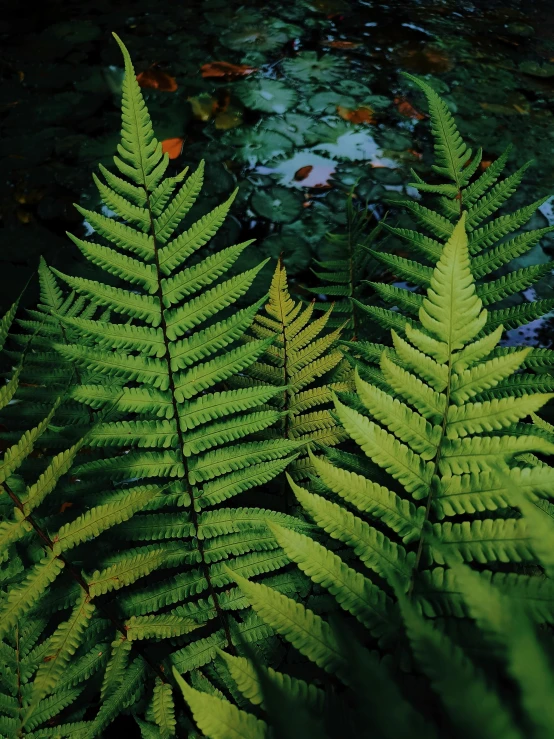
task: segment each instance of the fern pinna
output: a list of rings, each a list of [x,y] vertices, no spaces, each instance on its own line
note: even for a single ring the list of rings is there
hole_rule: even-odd
[[[444,243],[451,235],[462,211],[466,211],[466,225],[472,274],[477,281],[476,292],[486,306],[501,305],[487,312],[487,329],[491,331],[502,325],[506,330],[517,328],[542,316],[554,307],[554,299],[539,300],[502,307],[502,301],[529,287],[551,271],[551,264],[538,264],[507,272],[510,261],[531,250],[552,227],[527,230],[507,238],[527,223],[546,197],[510,213],[498,215],[498,211],[515,192],[531,162],[504,179],[499,180],[509,157],[509,148],[476,178],[482,158],[481,149],[474,155],[464,142],[446,104],[428,84],[409,74],[404,75],[423,90],[429,103],[435,154],[434,172],[447,182],[437,184],[425,182],[413,171],[416,181],[411,184],[421,193],[433,195],[435,199],[434,207],[423,206],[419,201],[406,200],[394,204],[405,209],[424,231],[385,225],[386,229],[416,254],[417,260],[382,251],[373,251],[373,256],[384,264],[393,274],[415,286],[415,290],[391,284],[370,283],[384,301],[396,307],[393,311],[380,307],[359,305],[360,309],[387,328],[401,329],[417,315],[433,272],[432,268],[440,257]],[[526,366],[534,368],[553,367],[552,352],[535,348],[526,359]],[[367,345],[366,358],[373,362],[379,357],[380,349]],[[554,387],[554,383],[546,376],[544,386]],[[497,349],[498,354],[512,349]],[[499,269],[501,275],[493,277]]]
[[[336,454],[346,466],[341,467],[323,458],[312,458],[321,483],[321,494],[312,493],[290,480],[301,507],[328,536],[343,545],[345,552],[328,547],[305,534],[268,522],[283,550],[317,586],[327,589],[340,607],[363,626],[368,634],[358,643],[346,623],[333,628],[319,613],[263,584],[232,575],[259,616],[321,670],[337,678],[354,694],[344,702],[297,677],[254,665],[242,657],[222,655],[241,693],[255,706],[262,704],[273,724],[289,732],[282,735],[339,736],[366,736],[369,726],[381,737],[454,736],[476,736],[547,737],[554,726],[551,713],[542,719],[534,695],[552,687],[553,673],[534,634],[535,624],[552,624],[552,515],[553,506],[542,499],[554,495],[554,470],[533,456],[554,454],[554,441],[548,428],[538,429],[521,421],[554,397],[545,393],[492,395],[500,383],[516,373],[530,349],[491,357],[503,330],[486,331],[487,312],[478,296],[471,272],[464,212],[440,255],[416,321],[406,326],[406,338],[392,331],[395,352],[384,350],[381,358],[382,384],[369,384],[358,375],[356,409],[336,400],[336,414],[364,455]],[[494,652],[507,660],[510,677],[518,684],[525,714],[514,714],[498,688],[489,688],[490,677],[468,659],[459,644],[429,622],[428,617],[475,618],[493,644]],[[263,737],[272,733],[263,718],[202,693],[181,680],[182,690],[202,731],[209,737],[226,736],[223,722],[242,736]],[[409,703],[387,673],[394,661],[379,665],[367,642],[396,652],[403,616],[415,659],[442,701],[447,715],[443,716],[416,691],[420,705]],[[389,476],[388,488],[364,476],[364,456]],[[518,574],[517,563],[534,563],[541,574]],[[341,727],[332,724],[337,712],[341,715]],[[467,703],[460,702],[460,690],[469,697]]]
[[[282,387],[282,391],[269,400],[284,414],[280,423],[266,432],[266,436],[295,440],[303,445],[299,457],[289,465],[288,472],[296,479],[305,478],[311,467],[307,453],[310,442],[334,446],[346,437],[329,410],[333,390],[348,391],[352,385],[339,366],[344,357],[335,345],[340,336],[341,326],[328,333],[323,333],[332,316],[333,305],[320,317],[313,319],[314,302],[305,307],[291,298],[288,288],[286,270],[280,259],[273,277],[265,310],[256,315],[251,331],[258,340],[274,339],[259,360],[249,367],[243,382],[250,383],[254,380],[262,385]]]

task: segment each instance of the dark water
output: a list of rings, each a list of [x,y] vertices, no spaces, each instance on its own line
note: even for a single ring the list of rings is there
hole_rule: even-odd
[[[1,22],[0,113],[2,120],[0,198],[0,290],[4,307],[18,295],[43,254],[51,264],[71,273],[87,273],[65,231],[84,234],[84,223],[72,204],[98,205],[90,175],[99,161],[109,164],[118,140],[121,58],[110,33],[115,30],[129,46],[137,71],[159,88],[144,88],[159,139],[184,139],[183,153],[175,160],[175,168],[206,158],[208,175],[204,199],[192,215],[200,216],[239,185],[240,191],[232,217],[218,238],[220,244],[252,236],[259,239],[248,260],[284,253],[289,272],[299,285],[313,282],[313,259],[326,257],[325,231],[340,231],[345,222],[344,192],[358,180],[357,196],[377,218],[395,206],[384,202],[405,197],[411,166],[425,175],[431,160],[428,120],[422,98],[400,75],[401,70],[428,76],[456,114],[462,135],[473,146],[483,145],[488,162],[512,142],[511,171],[533,157],[536,163],[512,205],[516,207],[554,191],[554,10],[551,2],[380,2],[336,0],[309,0],[285,3],[209,1],[159,4],[148,2],[61,2],[50,0],[30,7],[22,3],[5,8]],[[201,66],[218,61],[255,68],[253,74],[217,77],[213,64],[202,77]],[[554,240],[547,238],[524,262],[548,260]],[[552,296],[553,279],[545,278],[535,291],[540,298]],[[553,218],[548,203],[530,226],[544,225]],[[273,267],[268,263],[257,286],[261,293]],[[31,286],[24,299],[29,303],[36,295]]]

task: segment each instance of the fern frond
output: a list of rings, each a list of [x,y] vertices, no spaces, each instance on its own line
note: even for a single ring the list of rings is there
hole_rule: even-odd
[[[435,171],[451,180],[458,189],[465,183],[465,178],[464,168],[467,162],[471,157],[471,152],[463,141],[457,129],[454,119],[447,106],[437,93],[427,84],[417,77],[407,73],[402,74],[424,92],[429,105],[431,116],[431,129],[433,133],[436,163],[433,167]]]
[[[196,690],[185,682],[174,666],[173,673],[185,699],[191,708],[194,718],[204,735],[212,739],[228,739],[232,737],[248,739],[265,739],[268,735],[268,727],[263,721],[246,712],[241,710],[226,700]]]

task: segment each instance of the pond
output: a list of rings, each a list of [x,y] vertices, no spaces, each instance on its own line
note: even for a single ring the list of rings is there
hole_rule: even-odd
[[[429,121],[423,97],[402,71],[423,76],[441,95],[455,115],[462,134],[472,148],[484,147],[483,168],[512,144],[509,172],[535,159],[523,185],[510,202],[511,209],[554,192],[554,15],[549,2],[371,2],[367,0],[299,0],[290,3],[211,0],[157,6],[148,2],[62,2],[50,0],[33,7],[13,3],[0,22],[3,49],[0,106],[2,117],[0,201],[0,287],[4,309],[21,292],[43,254],[50,264],[73,274],[88,274],[65,231],[82,236],[87,230],[73,202],[91,208],[100,204],[91,177],[99,162],[109,166],[118,140],[122,61],[110,31],[118,33],[128,46],[156,128],[176,171],[205,159],[207,175],[203,201],[190,216],[197,219],[239,187],[231,217],[217,237],[217,246],[255,237],[256,243],[239,267],[270,259],[256,280],[259,296],[265,292],[277,257],[282,254],[294,287],[301,294],[318,283],[313,270],[337,249],[325,233],[343,234],[347,226],[347,193],[352,189],[355,204],[370,228],[386,215],[389,222],[400,221],[395,203],[413,194],[414,171],[425,177],[432,159]],[[548,234],[537,248],[514,263],[514,268],[548,261],[554,249],[554,236]],[[551,346],[548,320],[519,331],[516,339]],[[527,227],[534,228],[554,223],[552,203],[548,200]],[[553,297],[554,279],[549,274],[533,289],[535,297]],[[37,300],[33,287],[25,291],[24,304]],[[401,245],[390,240],[390,248],[400,253]]]

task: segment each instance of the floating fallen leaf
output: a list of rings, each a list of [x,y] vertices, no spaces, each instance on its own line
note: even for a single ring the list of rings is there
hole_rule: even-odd
[[[62,514],[68,509],[72,507],[74,503],[70,502],[63,502],[59,510],[59,513]]]
[[[242,110],[233,106],[227,106],[226,109],[216,113],[214,120],[214,125],[216,129],[223,130],[229,130],[238,126],[241,125],[243,119],[242,114]]]
[[[402,49],[399,54],[401,65],[410,70],[421,74],[440,73],[449,71],[453,66],[453,62],[442,49],[429,45],[424,46],[426,47],[414,49]]]
[[[173,92],[177,90],[178,86],[175,78],[156,68],[151,68],[142,72],[137,75],[137,81],[142,88],[151,88],[169,92]]]
[[[372,124],[376,122],[373,116],[373,111],[371,108],[363,106],[354,110],[341,106],[337,106],[337,112],[340,117],[355,124]]]
[[[334,41],[323,41],[320,43],[324,46],[337,49],[353,49],[357,48],[361,46],[361,42],[356,42],[344,40],[336,40]]]
[[[162,141],[162,149],[163,153],[167,153],[170,159],[174,159],[181,155],[184,142],[184,138],[177,137],[175,138],[170,138]]]
[[[480,163],[480,169],[484,170],[488,168],[492,163],[492,160],[482,160]]]
[[[213,116],[217,109],[218,105],[217,98],[206,93],[203,93],[194,97],[189,97],[188,100],[191,104],[194,118],[204,121],[209,121]]]
[[[300,168],[295,172],[294,177],[294,181],[301,181],[305,179],[309,176],[313,169],[313,165],[307,165]]]
[[[207,78],[230,78],[245,77],[259,70],[257,68],[247,65],[237,65],[223,61],[215,61],[202,65],[201,70],[202,77]]]
[[[491,113],[499,115],[529,115],[529,106],[523,107],[515,103],[511,105],[506,105],[484,102],[479,104],[483,109]]]
[[[16,213],[17,219],[23,224],[28,224],[33,221],[33,217],[32,213],[26,210],[17,208]]]
[[[425,115],[417,110],[408,102],[406,98],[402,97],[397,97],[393,99],[400,114],[417,120],[421,120],[425,118]]]

